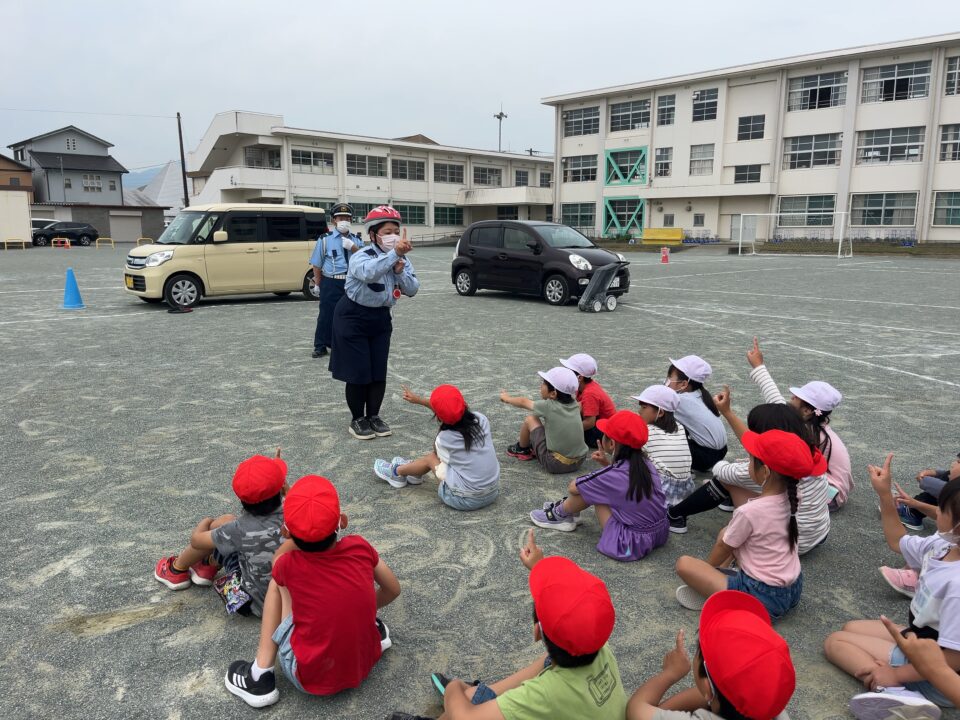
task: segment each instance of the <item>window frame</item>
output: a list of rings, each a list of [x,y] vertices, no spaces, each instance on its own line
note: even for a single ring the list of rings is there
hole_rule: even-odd
[[[918,60],[863,68],[861,72],[861,104],[868,104],[925,98],[929,96],[931,80],[932,62],[928,60]],[[917,72],[918,68],[925,68],[925,72]],[[901,81],[905,81],[902,86],[901,91]]]
[[[615,230],[615,236],[638,234],[642,232],[645,213],[645,199],[636,197],[604,197],[603,235],[608,235]],[[620,211],[614,208],[613,203],[637,203],[633,209],[626,208],[623,212],[624,216],[629,212],[630,216],[623,224],[620,220]]]
[[[598,158],[596,154],[591,155],[584,155],[566,156],[561,159],[561,168],[564,183],[585,182],[594,182],[597,180],[598,164]],[[575,174],[577,174],[577,178],[573,179]]]
[[[761,182],[761,178],[762,164],[747,164],[734,166],[734,184],[752,184]]]
[[[664,213],[662,217],[662,227],[667,228],[672,228],[676,227],[675,220],[675,213],[671,212],[669,213]]]
[[[765,114],[760,115],[740,116],[738,119],[737,141],[763,140],[765,132]]]
[[[102,176],[98,174],[88,173],[82,174],[82,186],[83,192],[102,193],[103,189]]]
[[[455,205],[440,205],[434,204],[434,226],[449,227],[456,227],[464,225],[463,218],[463,208]],[[455,215],[460,222],[445,222],[444,220],[450,219],[448,215],[441,219],[441,212],[448,213],[453,211]]]
[[[858,131],[855,161],[856,165],[892,164],[914,162],[923,162],[926,129],[923,125],[910,127],[890,128]],[[897,138],[896,134],[909,136],[905,139]],[[917,150],[911,153],[911,149]]]
[[[792,195],[779,197],[777,207],[777,227],[831,227],[835,224],[836,202],[836,194],[816,194],[814,195]],[[797,216],[803,214],[803,223],[784,223],[782,218],[785,214]],[[803,209],[784,209],[784,201],[796,201],[803,200]],[[818,222],[810,222],[811,217],[816,218]],[[827,202],[829,198],[829,209]]]
[[[427,226],[427,203],[395,201],[392,206],[401,214],[404,226]]]
[[[788,78],[787,87],[787,111],[792,112],[822,109],[845,106],[849,81],[848,70],[819,73]],[[831,90],[825,103],[821,96],[827,89]]]
[[[291,148],[290,160],[292,172],[310,174],[331,175],[335,174],[335,155],[333,151],[320,150],[303,148]],[[306,158],[307,162],[303,162]]]
[[[538,179],[539,187],[548,189],[552,187],[553,181],[553,174],[552,170],[540,170],[538,175]]]
[[[960,95],[960,56],[946,58],[945,86],[944,91],[945,96],[953,96]]]
[[[465,185],[465,166],[463,163],[443,162],[434,162],[434,182]],[[447,178],[440,177],[440,169],[443,168],[443,173]],[[455,176],[451,179],[451,175]],[[459,179],[455,179],[458,175]]]
[[[514,169],[514,187],[530,187],[530,173],[529,169]],[[524,180],[521,184],[520,179],[522,173],[524,177]]]
[[[960,191],[936,191],[934,195],[933,212],[931,224],[937,227],[956,227],[960,226]],[[945,203],[941,205],[941,196],[952,196],[950,204]],[[942,211],[943,213],[942,220],[952,219],[954,222],[938,222],[938,214]]]
[[[631,147],[605,151],[605,186],[646,184],[648,179],[647,170],[647,146]],[[624,163],[616,158],[622,155],[627,155]]]
[[[485,187],[503,187],[502,182],[503,173],[502,168],[489,166],[479,166],[475,165],[473,168],[473,184]],[[496,178],[496,182],[484,182],[481,178],[485,176],[487,179]]]
[[[504,206],[497,206],[497,221],[514,221],[519,220],[519,206],[515,205],[508,205]],[[505,246],[503,234],[501,234],[501,247]]]
[[[705,228],[705,213],[693,213],[693,228]]]
[[[651,113],[651,103],[650,98],[635,100],[631,100],[615,103],[611,103],[608,107],[608,125],[610,133],[619,132],[627,132],[650,127]]]
[[[426,160],[422,159],[401,157],[403,158],[391,157],[391,179],[415,182],[425,182],[426,174]]]
[[[692,122],[700,122],[717,120],[719,97],[719,88],[715,87],[713,88],[707,88],[693,91],[692,96]],[[699,113],[702,117],[697,117]]]
[[[851,198],[850,223],[851,227],[916,227],[918,193],[900,192],[890,192],[886,193],[852,193]],[[881,198],[880,205],[858,207],[857,203],[859,198],[877,198]],[[892,222],[898,213],[909,212],[912,216],[912,222]],[[898,198],[913,196],[913,203],[912,207],[903,206],[894,204]],[[865,212],[880,212],[879,222],[864,222],[867,218]],[[862,214],[860,218],[861,222],[858,222],[858,213]],[[890,221],[887,223],[888,213]]]
[[[673,151],[673,146],[665,147],[655,148],[654,178],[665,177],[671,177],[672,173]],[[665,156],[660,155],[663,153]]]
[[[692,177],[706,177],[714,175],[715,151],[715,143],[707,143],[703,144],[690,145],[690,154],[688,175]],[[710,172],[694,172],[695,167],[694,163],[704,163],[709,161]],[[702,149],[704,148],[710,148],[710,154],[709,158],[703,157],[695,157],[695,149]]]
[[[367,155],[359,153],[345,153],[345,170],[347,175],[359,177],[387,177],[387,157],[378,155]],[[360,160],[362,158],[363,162],[362,173],[360,166]],[[371,160],[374,167],[374,172],[371,172]]]
[[[786,170],[811,169],[817,167],[830,167],[839,166],[842,148],[843,133],[825,133],[809,135],[793,136],[784,138],[784,145],[781,169]]]
[[[574,203],[561,203],[561,224],[567,225],[574,228],[590,228],[592,232],[596,225],[596,202],[576,202]],[[575,217],[579,221],[575,224],[569,221],[570,217]],[[572,208],[576,208],[575,212]]]
[[[949,162],[960,161],[960,123],[952,124],[941,125],[938,159],[939,162]]]
[[[563,137],[569,137],[599,134],[599,105],[588,107],[561,111]]]
[[[657,97],[657,126],[667,126],[675,124],[676,112],[676,94],[665,94]]]

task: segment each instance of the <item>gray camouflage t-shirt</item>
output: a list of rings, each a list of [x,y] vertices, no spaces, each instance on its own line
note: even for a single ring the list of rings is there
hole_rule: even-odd
[[[252,612],[257,616],[261,616],[265,594],[271,579],[273,553],[281,544],[280,530],[283,520],[282,506],[268,516],[256,516],[244,511],[233,521],[213,530],[211,536],[217,550],[222,556],[237,555],[241,573],[241,584],[244,591],[250,596]]]

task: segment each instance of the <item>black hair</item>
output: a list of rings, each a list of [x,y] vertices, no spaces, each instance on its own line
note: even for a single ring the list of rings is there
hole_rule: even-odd
[[[338,535],[335,532],[321,540],[311,542],[303,540],[291,534],[291,538],[299,550],[306,552],[321,552],[329,549],[336,543]]]
[[[668,370],[668,376],[672,373],[676,374],[680,381],[686,381],[693,390],[698,391],[704,404],[715,416],[719,417],[720,413],[715,404],[711,395],[705,388],[702,383],[692,380],[675,366],[671,364]]]
[[[475,445],[482,446],[485,442],[485,437],[483,429],[479,422],[479,418],[468,409],[466,409],[462,417],[455,423],[451,424],[441,423],[440,430],[450,430],[459,433],[463,439],[465,449],[468,453]]]
[[[241,504],[245,511],[255,516],[266,516],[271,514],[281,507],[282,503],[282,492],[256,503],[249,503],[241,501]]]
[[[656,408],[661,414],[652,424],[669,434],[677,432],[678,426],[673,412],[660,408],[649,403],[640,402],[641,404]]]
[[[698,667],[700,675],[709,681],[719,706],[717,714],[725,720],[753,720],[739,712],[714,684],[707,671],[703,655],[702,650],[699,646],[696,655],[699,660]]]
[[[790,508],[790,516],[788,522],[788,537],[791,550],[796,547],[799,535],[796,515],[798,508],[798,488],[799,480],[776,471],[769,467],[768,469],[771,475],[780,479],[785,484]],[[765,463],[760,458],[755,456],[751,456],[751,461],[755,463],[757,467],[765,467]]]
[[[584,655],[574,655],[556,645],[548,637],[541,626],[541,635],[551,661],[561,668],[573,668],[586,666],[592,664],[600,651]],[[535,624],[539,622],[535,606],[533,609],[533,620]]]
[[[638,503],[652,495],[653,483],[649,467],[646,462],[645,455],[642,449],[636,449],[623,444],[618,444],[617,451],[613,459],[614,462],[621,461],[627,462],[629,467],[629,483],[625,498]]]
[[[592,382],[593,382],[593,378],[581,375],[577,375],[583,380],[584,385],[586,385]]]
[[[955,524],[960,522],[960,478],[956,478],[950,481],[941,489],[938,500],[938,506],[941,511],[950,513],[951,519]]]
[[[832,449],[832,442],[829,435],[825,432],[825,426],[829,424],[830,420],[830,412],[818,410],[801,398],[799,398],[802,404],[809,409],[812,414],[807,422],[813,432],[816,439],[816,444],[825,458],[829,461]]]
[[[556,400],[562,404],[571,404],[575,400],[574,396],[557,390],[549,381],[543,380],[542,381],[547,387],[549,392],[556,392]]]

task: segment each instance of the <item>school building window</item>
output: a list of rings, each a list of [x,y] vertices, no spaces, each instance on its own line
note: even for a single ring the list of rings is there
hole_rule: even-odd
[[[304,206],[325,209],[336,203],[336,200],[302,196],[294,196],[293,199],[294,204]],[[354,204],[355,219],[362,221],[364,217],[357,213],[357,206]]]
[[[82,177],[82,182],[83,192],[102,192],[102,183],[100,175],[84,174]]]
[[[644,205],[643,200],[636,198],[605,198],[604,203],[605,215],[604,220],[603,233],[617,236],[638,233],[642,232]]]
[[[439,163],[434,163],[434,181],[438,182],[460,184],[464,184],[464,166],[461,164]]]
[[[953,96],[960,95],[960,56],[952,57],[947,59],[946,83],[945,94],[949,96]]]
[[[788,137],[784,139],[783,169],[803,169],[815,167],[834,166],[839,165],[842,140],[842,133],[825,134]]]
[[[293,172],[329,175],[334,174],[334,157],[333,152],[316,151],[310,150],[291,149],[291,163]]]
[[[497,220],[519,220],[519,210],[518,206],[498,206],[497,211]]]
[[[648,128],[650,123],[650,99],[640,100],[614,104],[610,105],[610,132],[614,132]]]
[[[895,64],[863,69],[863,76],[861,99],[861,103],[870,103],[894,101],[925,97],[929,94],[931,63],[930,60]]]
[[[853,194],[851,206],[851,226],[914,226],[916,221],[916,211],[917,193],[874,193],[872,194]]]
[[[386,161],[385,157],[356,154],[346,154],[346,171],[348,175],[379,177],[387,177]]]
[[[670,177],[672,169],[672,147],[658,148],[655,151],[655,177]]]
[[[666,95],[662,95],[657,98],[657,125],[662,126],[673,125],[675,120],[675,112],[676,98],[675,94],[670,94]]]
[[[765,115],[755,115],[751,116],[743,116],[738,119],[738,141],[763,139],[765,124]]]
[[[941,128],[940,151],[939,156],[940,161],[960,161],[960,124],[943,125]]]
[[[834,225],[835,195],[809,195],[780,197],[777,224],[781,227],[830,226]]]
[[[281,169],[280,149],[265,148],[253,146],[244,147],[244,166],[249,167],[276,169]]]
[[[583,155],[566,157],[562,159],[563,182],[584,182],[595,181],[597,177],[597,155]]]
[[[434,226],[463,226],[463,208],[454,206],[434,206]]]
[[[502,171],[500,168],[482,167],[474,167],[473,176],[473,181],[475,185],[491,186],[498,187],[502,186]]]
[[[691,145],[690,156],[689,176],[704,176],[713,174],[714,148],[714,144]]]
[[[960,192],[936,192],[935,197],[933,223],[935,225],[960,226]]]
[[[515,170],[515,187],[524,187],[529,186],[529,170]]]
[[[847,72],[843,71],[790,78],[788,82],[788,96],[787,111],[795,111],[835,107],[845,105],[847,85]]]
[[[693,227],[698,228],[703,228],[705,225],[705,213],[694,213],[693,218]]]
[[[553,222],[553,205],[548,205],[545,209],[545,222]]]
[[[761,165],[757,164],[745,165],[735,166],[734,182],[737,184],[748,183],[760,183]]]
[[[401,214],[404,225],[426,225],[426,205],[420,204],[393,203],[393,207]]]
[[[662,227],[669,228],[675,227],[675,217],[674,213],[665,213],[663,216]]]
[[[425,181],[425,162],[421,160],[397,159],[391,159],[391,174],[393,179],[402,180]]]
[[[914,127],[898,128],[864,131],[858,132],[857,153],[856,164],[870,164],[904,162],[921,162],[923,157],[924,135],[925,127]]]
[[[564,137],[595,134],[599,134],[599,107],[593,107],[564,111],[562,115],[563,123],[563,133]]]
[[[358,223],[362,223],[367,214],[374,208],[381,205],[386,204],[386,202],[350,202],[354,210],[354,217],[357,219]]]
[[[605,181],[607,185],[636,184],[645,184],[647,180],[647,156],[646,147],[633,148],[617,151],[606,151],[606,158]]]
[[[716,88],[694,91],[693,96],[693,107],[692,120],[695,122],[700,121],[715,120],[717,116],[718,98],[718,89]]]
[[[589,228],[592,233],[595,223],[596,203],[565,203],[561,205],[561,223],[576,228]]]
[[[550,171],[541,170],[539,176],[539,187],[544,188],[550,188],[552,185],[552,172]]]

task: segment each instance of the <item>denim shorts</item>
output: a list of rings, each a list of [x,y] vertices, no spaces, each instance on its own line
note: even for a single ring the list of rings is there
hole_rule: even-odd
[[[292,613],[284,618],[273,634],[272,639],[278,646],[277,658],[281,668],[287,678],[298,690],[306,692],[297,678],[296,672],[297,668],[297,661],[290,640],[294,626]]]
[[[497,695],[492,689],[483,682],[479,682],[476,689],[470,704],[477,705],[496,699]],[[544,669],[548,668],[552,663],[551,659],[547,657],[544,662]]]
[[[921,693],[927,700],[941,707],[950,708],[954,707],[953,703],[948,699],[935,687],[930,682],[925,681],[909,682],[904,683],[905,687],[910,690]],[[891,650],[889,663],[891,667],[898,667],[909,663],[909,661],[905,656],[898,646],[895,645]]]
[[[802,573],[791,585],[783,587],[772,586],[753,578],[739,570],[736,575],[728,577],[728,589],[744,592],[758,599],[768,611],[772,622],[780,620],[785,614],[799,603],[802,591],[803,581]]]
[[[493,503],[497,498],[499,494],[499,487],[492,492],[482,496],[468,496],[458,494],[452,491],[446,483],[440,483],[438,487],[438,496],[445,504],[454,509],[464,511],[477,510]]]

